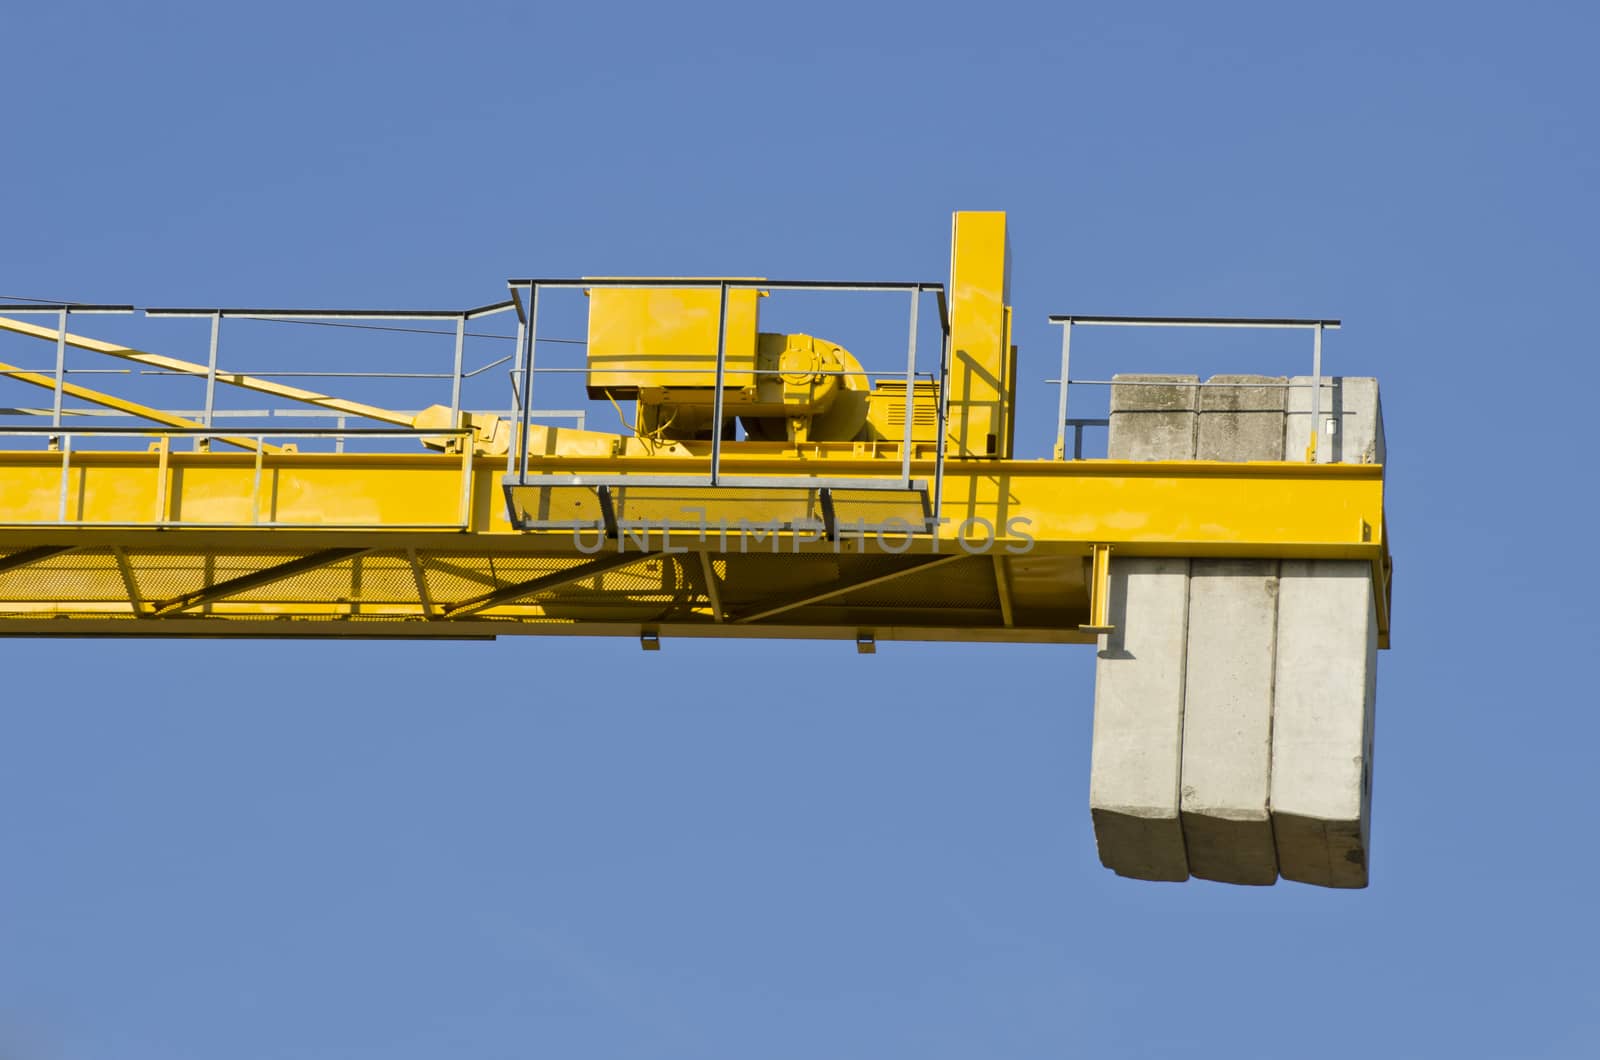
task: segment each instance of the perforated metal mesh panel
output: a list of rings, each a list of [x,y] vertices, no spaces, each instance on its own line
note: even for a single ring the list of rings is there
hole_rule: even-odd
[[[82,602],[127,600],[127,588],[111,549],[82,549],[52,556],[0,573],[0,601],[67,601]]]
[[[425,621],[477,626],[597,622],[637,624],[714,622],[718,611],[701,557],[694,553],[552,555],[388,549],[347,555],[340,551],[290,550],[225,551],[126,549],[99,547],[72,550],[31,559],[14,550],[20,565],[0,573],[0,614],[92,619],[151,619],[204,619],[268,633],[274,623],[397,623]],[[956,556],[921,570],[934,557],[819,551],[774,553],[767,542],[750,542],[749,551],[718,554],[710,562],[722,616],[728,623],[988,626],[1002,622],[991,557]]]

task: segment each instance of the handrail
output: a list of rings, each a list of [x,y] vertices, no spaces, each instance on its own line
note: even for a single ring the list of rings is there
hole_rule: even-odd
[[[1049,323],[1061,326],[1063,335],[1059,379],[1052,381],[1060,385],[1054,458],[1066,460],[1066,429],[1070,422],[1067,415],[1069,390],[1072,383],[1103,384],[1101,380],[1072,380],[1070,376],[1071,339],[1073,328],[1079,326],[1204,327],[1309,330],[1313,332],[1311,423],[1319,422],[1322,381],[1322,338],[1324,330],[1335,330],[1342,327],[1342,322],[1335,318],[1178,317],[1053,314],[1047,318]],[[1305,456],[1306,462],[1315,462],[1318,432],[1313,428]],[[1180,385],[1250,386],[1257,385],[1272,386],[1277,384],[1185,384]],[[1081,426],[1076,431],[1075,448],[1081,459]]]

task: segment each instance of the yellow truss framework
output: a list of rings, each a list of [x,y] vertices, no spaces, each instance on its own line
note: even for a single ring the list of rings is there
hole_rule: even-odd
[[[700,461],[535,461],[538,471],[564,476],[595,466],[637,477],[614,539],[593,530],[517,530],[503,499],[503,461],[450,455],[181,452],[159,443],[153,452],[0,452],[0,634],[480,637],[516,633],[1054,642],[1090,642],[1107,623],[1103,594],[1109,556],[1354,558],[1372,563],[1383,642],[1388,636],[1391,567],[1384,532],[1382,466],[1286,463],[984,461],[947,464],[937,534],[905,534],[910,521],[843,522],[832,539],[794,519],[794,505],[814,502],[817,490],[734,497],[721,487],[649,486],[652,478],[704,470]],[[793,459],[731,454],[726,464],[743,475],[794,475]],[[882,476],[881,461],[845,457],[824,460],[830,481]],[[514,504],[525,508],[553,485],[511,486]]]
[[[1115,556],[1349,559],[1371,564],[1381,645],[1388,647],[1392,571],[1384,522],[1383,467],[1367,464],[1012,459],[1016,373],[1004,214],[956,215],[941,370],[935,442],[913,436],[912,387],[904,386],[904,440],[741,441],[688,437],[669,442],[512,422],[443,405],[411,415],[216,368],[194,363],[0,317],[0,329],[58,344],[57,375],[0,365],[0,376],[56,391],[109,409],[155,423],[131,432],[154,439],[148,450],[84,448],[97,431],[53,427],[48,449],[0,449],[0,635],[48,635],[480,638],[509,634],[637,635],[647,647],[666,637],[854,638],[864,651],[880,639],[1091,643],[1111,626],[1108,581]],[[266,441],[281,431],[220,430],[177,414],[66,382],[61,367],[67,345],[388,425],[407,444],[442,450],[374,453],[302,452]],[[533,364],[535,314],[517,301],[522,364]],[[912,296],[908,381],[916,359],[916,298],[942,285],[885,285]],[[475,313],[510,309],[510,302],[456,314],[456,387],[465,322]],[[580,288],[586,281],[519,281],[532,311],[538,283]],[[726,317],[731,281],[713,281]],[[213,315],[213,328],[225,311],[170,310],[167,315]],[[727,413],[719,390],[710,422]],[[721,381],[726,342],[711,374]]]

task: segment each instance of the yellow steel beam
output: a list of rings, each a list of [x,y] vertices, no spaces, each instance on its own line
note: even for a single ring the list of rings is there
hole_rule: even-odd
[[[203,429],[204,425],[196,421],[80,385],[62,381],[62,393],[96,404],[167,426],[183,429]],[[24,370],[0,361],[0,375],[54,391],[56,382],[53,376]],[[267,445],[249,437],[218,436],[217,440],[248,450],[279,451],[279,447]]]
[[[1009,580],[1009,574],[1005,558],[996,554],[993,559],[995,586],[1003,623],[1008,627],[1015,625],[1014,605]]]
[[[1111,549],[1108,545],[1092,545],[1090,584],[1090,622],[1080,625],[1080,631],[1097,635],[1110,633],[1114,631],[1109,619],[1110,577],[1110,565]]]
[[[1115,545],[1119,554],[1258,557],[1369,558],[1384,551],[1382,468],[1376,465],[1261,463],[1073,461],[953,462],[946,471],[939,535],[912,540],[908,553],[946,551],[993,528],[997,550],[1087,553],[1089,544]],[[160,525],[199,543],[212,529],[225,536],[253,529],[257,494],[271,502],[261,513],[276,529],[255,531],[257,544],[292,529],[332,543],[345,531],[378,532],[386,539],[461,528],[463,484],[468,487],[466,532],[491,538],[493,546],[579,555],[594,538],[565,532],[520,533],[509,521],[500,480],[505,465],[489,458],[474,461],[470,482],[463,483],[463,460],[455,455],[282,453],[256,459],[249,454],[170,452],[163,461],[160,453],[75,451],[72,455],[69,510],[81,515],[70,524],[73,535]],[[36,545],[39,524],[57,524],[63,468],[59,455],[40,451],[0,452],[0,547],[13,540]],[[807,463],[831,477],[882,478],[883,461],[832,459]],[[718,491],[707,486],[675,489],[672,511],[718,504]],[[676,461],[618,461],[594,466],[621,473],[639,465],[683,474]],[[793,472],[794,462],[742,461],[741,473]],[[162,488],[170,490],[160,524],[149,516]],[[759,499],[745,505],[752,524],[767,516]],[[779,530],[776,538],[786,552],[796,532]],[[645,493],[650,479],[641,473],[632,492]],[[798,549],[825,550],[827,543],[800,543]],[[590,469],[580,462],[568,462],[574,474]],[[539,489],[512,486],[515,497]],[[787,500],[772,510],[790,512],[794,504]],[[617,517],[630,517],[626,502]]]
[[[1013,405],[1016,386],[1011,343],[1011,311],[1009,304],[1009,254],[1005,213],[997,211],[960,211],[953,216],[949,294],[950,354],[949,442],[952,455],[1008,458],[1012,455]]]
[[[509,635],[638,637],[646,624],[663,639],[804,640],[856,641],[860,625],[842,626],[759,624],[608,621],[577,623],[522,623],[505,620],[424,621],[413,613],[414,621],[348,621],[346,616],[282,616],[275,622],[260,621],[261,616],[242,621],[195,614],[168,618],[156,623],[131,621],[124,602],[120,614],[66,619],[48,614],[30,618],[8,615],[0,620],[0,637],[142,636],[214,638],[222,637],[295,639],[339,637],[352,639],[487,640]],[[875,641],[1058,644],[1094,644],[1096,638],[1069,627],[977,627],[945,623],[909,624],[896,622],[873,624]]]
[[[143,616],[146,612],[146,606],[135,575],[125,549],[119,547],[111,549],[113,554],[128,597],[130,608],[135,616]]]
[[[711,608],[713,620],[718,623],[725,621],[726,616],[723,608],[718,580],[715,573],[714,564],[710,553],[701,551],[698,555],[703,578],[705,582],[707,598]]]
[[[427,578],[422,566],[417,549],[413,547],[405,549],[407,558],[417,590],[418,601],[424,617],[430,619],[436,618],[438,613],[428,585]]]
[[[247,375],[218,371],[215,379],[226,384],[360,417],[407,427],[412,426],[413,416]],[[206,365],[147,352],[66,332],[64,342],[70,346],[168,370],[204,377],[211,373]],[[63,339],[60,331],[0,316],[0,329],[53,342]]]
[[[947,466],[937,535],[853,533],[843,524],[838,542],[802,529],[762,529],[761,537],[673,531],[599,539],[593,530],[521,532],[512,525],[505,502],[503,461],[430,453],[384,454],[74,451],[70,468],[54,452],[0,452],[0,574],[27,567],[27,576],[0,578],[0,633],[147,632],[155,627],[129,619],[160,613],[162,631],[274,635],[462,635],[659,630],[664,636],[695,635],[853,636],[859,628],[935,639],[1085,642],[1098,625],[1095,556],[1291,557],[1357,559],[1372,563],[1382,636],[1387,639],[1390,591],[1380,466],[1284,463],[952,460]],[[938,562],[949,599],[903,604],[853,603],[849,594],[876,582],[829,583],[827,561],[835,555],[904,555],[906,567]],[[351,583],[296,587],[278,600],[236,599],[246,590],[359,552],[379,553],[388,573],[364,593]],[[182,596],[139,600],[137,589],[219,558],[238,569],[295,557]],[[539,471],[603,469],[648,481],[648,471],[684,472],[695,460],[615,458],[612,462],[540,459]],[[819,451],[805,465],[830,478],[883,479],[885,460]],[[794,474],[795,458],[732,451],[726,465],[752,475]],[[726,494],[703,486],[676,488],[670,510],[728,503]],[[753,499],[743,506],[753,524],[792,515],[796,506]],[[591,592],[546,598],[558,586],[613,569],[619,573]],[[647,491],[631,485],[616,513],[624,521],[645,510],[631,498]],[[74,548],[84,557],[30,567]],[[492,566],[525,573],[510,585]],[[803,608],[810,625],[788,621]],[[661,612],[663,586],[675,602]]]
[[[938,535],[913,541],[907,551],[949,551],[961,541],[992,532],[1006,552],[1066,550],[1086,555],[1091,544],[1113,545],[1126,555],[1342,558],[1366,558],[1382,549],[1383,469],[1376,465],[1309,465],[1288,462],[970,461],[946,465]],[[650,488],[650,472],[695,474],[693,462],[614,460],[609,464],[563,461],[563,471],[624,473],[635,483],[617,505],[616,518],[661,518],[666,513],[715,508],[719,492],[709,487]],[[827,459],[807,462],[818,475],[883,479],[882,462]],[[757,498],[741,501],[750,524],[794,513],[795,500],[777,496],[765,504]],[[725,475],[794,473],[794,463],[725,462]],[[512,486],[508,489],[520,509],[537,510],[542,485]],[[914,473],[932,475],[931,465],[913,464]],[[803,490],[807,479],[794,477],[796,490]]]

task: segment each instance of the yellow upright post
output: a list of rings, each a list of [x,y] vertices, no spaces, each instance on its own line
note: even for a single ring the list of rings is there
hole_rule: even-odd
[[[1011,457],[1016,359],[1011,344],[1011,310],[1009,304],[1010,263],[1004,211],[960,211],[953,218],[949,302],[951,354],[948,442],[951,457]]]

